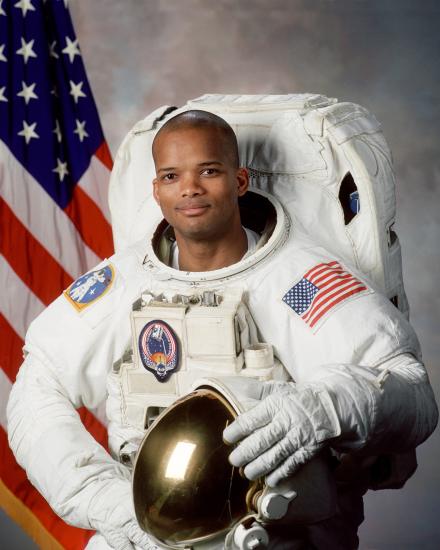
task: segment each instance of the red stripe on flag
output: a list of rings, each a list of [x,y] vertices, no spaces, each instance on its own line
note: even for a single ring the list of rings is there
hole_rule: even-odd
[[[0,332],[1,336],[0,355],[0,367],[12,382],[14,382],[19,368],[23,360],[22,349],[23,345],[23,341],[20,337],[14,330],[4,316],[0,312]]]
[[[11,492],[15,494],[32,512],[37,517],[40,522],[66,550],[78,550],[85,547],[93,532],[73,527],[67,524],[53,512],[47,502],[28,480],[26,474],[22,468],[17,464],[8,444],[6,432],[0,426],[0,477]]]
[[[310,323],[310,326],[313,327],[326,312],[333,307],[339,303],[347,298],[360,292],[368,288],[364,286],[360,286],[362,287],[357,288],[345,293],[340,296],[335,300],[329,303]]]
[[[61,290],[69,286],[72,281],[71,277],[33,236],[14,214],[5,201],[0,196],[0,233],[2,237],[0,243],[0,251],[5,257],[12,268],[22,280],[43,303],[47,305],[57,297]]]
[[[98,148],[96,152],[95,151],[95,156],[111,171],[113,167],[113,163],[110,151],[106,142],[104,141]]]
[[[113,254],[113,244],[111,227],[105,218],[100,209],[92,199],[76,184],[71,200],[64,210],[71,220],[80,234],[83,240],[96,254],[102,258],[107,258]]]

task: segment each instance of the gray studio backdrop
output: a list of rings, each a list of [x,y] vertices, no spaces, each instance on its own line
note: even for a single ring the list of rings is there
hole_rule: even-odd
[[[316,92],[359,103],[371,110],[382,123],[384,132],[393,152],[397,179],[398,218],[396,226],[402,242],[405,283],[411,309],[412,322],[421,340],[424,357],[436,394],[440,397],[440,342],[438,338],[440,300],[438,291],[440,227],[440,162],[438,133],[440,125],[439,98],[440,72],[440,1],[374,0],[99,0],[70,0],[71,13],[107,140],[114,155],[121,140],[133,124],[161,104],[179,105],[204,93],[273,93]],[[418,451],[419,465],[417,473],[402,490],[372,493],[366,498],[365,519],[361,533],[361,550],[437,550],[440,546],[440,471],[437,466],[440,447],[440,438],[437,431]],[[9,547],[26,548],[18,539],[12,539]]]

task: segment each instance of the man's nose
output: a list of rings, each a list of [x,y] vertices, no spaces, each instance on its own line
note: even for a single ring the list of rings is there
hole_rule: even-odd
[[[186,175],[182,178],[181,187],[181,192],[182,196],[194,196],[199,195],[204,193],[203,187],[201,185],[200,179],[198,174],[191,173]]]

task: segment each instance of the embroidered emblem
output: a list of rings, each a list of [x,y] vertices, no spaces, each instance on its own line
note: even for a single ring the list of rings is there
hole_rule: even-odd
[[[80,311],[92,304],[106,292],[110,287],[114,279],[114,270],[113,265],[109,264],[97,270],[85,274],[78,278],[68,289],[64,291],[64,295],[77,310]]]
[[[158,381],[165,382],[178,367],[179,356],[178,341],[173,329],[166,323],[160,320],[154,320],[147,323],[143,328],[139,336],[139,351],[141,360],[145,368],[154,374]]]
[[[299,282],[294,285],[281,299],[311,327],[314,327],[319,320],[333,309],[338,304],[342,302],[351,296],[362,292],[368,290],[366,286],[352,275],[343,269],[341,265],[336,260],[328,263],[321,263],[315,266],[306,273]]]

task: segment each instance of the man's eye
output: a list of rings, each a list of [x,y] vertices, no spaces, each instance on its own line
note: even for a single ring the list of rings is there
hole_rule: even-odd
[[[176,178],[176,174],[172,173],[167,173],[169,174],[165,174],[162,179],[165,181],[171,181],[175,179]]]
[[[207,169],[203,170],[202,174],[207,175],[213,175],[218,173],[218,170],[214,168],[205,168]]]

